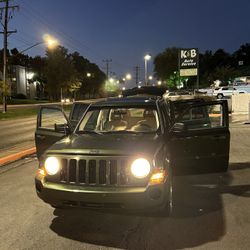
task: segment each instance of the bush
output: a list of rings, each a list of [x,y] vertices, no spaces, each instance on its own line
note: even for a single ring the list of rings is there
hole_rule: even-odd
[[[27,96],[21,93],[18,94],[13,97],[16,99],[27,99]]]

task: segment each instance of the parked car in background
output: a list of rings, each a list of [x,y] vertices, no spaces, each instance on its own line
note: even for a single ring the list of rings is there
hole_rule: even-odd
[[[213,92],[213,96],[215,96],[219,99],[223,99],[221,98],[231,96],[234,94],[243,94],[247,93],[247,91],[239,89],[237,89],[234,87],[228,86],[224,86],[226,87],[215,88],[215,90]]]
[[[183,90],[181,91],[166,91],[166,93],[162,96],[166,99],[186,99],[184,98],[190,99],[191,95],[192,97],[193,95],[194,94],[188,91]]]

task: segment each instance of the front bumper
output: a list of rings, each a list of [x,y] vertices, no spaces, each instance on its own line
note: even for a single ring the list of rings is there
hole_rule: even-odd
[[[35,180],[36,191],[38,196],[45,202],[55,206],[71,206],[95,208],[109,208],[132,209],[150,209],[159,208],[163,206],[168,198],[167,185],[165,184],[143,187],[102,187],[98,186],[94,187],[89,186],[87,187],[67,184],[46,182],[44,176],[37,174]]]

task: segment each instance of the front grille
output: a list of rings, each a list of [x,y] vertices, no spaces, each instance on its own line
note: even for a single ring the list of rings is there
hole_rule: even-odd
[[[83,159],[76,158],[78,159],[67,158],[61,159],[61,165],[62,167],[60,175],[60,182],[65,183],[89,186],[121,186],[132,185],[134,183],[134,179],[131,175],[129,169],[129,162],[127,158],[123,157],[122,159],[117,157],[103,159],[103,158],[96,157],[97,159],[90,158],[87,157]],[[141,185],[141,181],[135,184]]]

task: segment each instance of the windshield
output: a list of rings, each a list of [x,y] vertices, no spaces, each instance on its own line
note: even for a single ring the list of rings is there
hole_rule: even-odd
[[[83,119],[77,129],[76,133],[80,133],[95,132],[99,133],[118,132],[134,132],[149,133],[156,132],[159,127],[159,121],[158,117],[157,110],[152,108],[124,108],[104,107],[90,110],[86,113]]]

